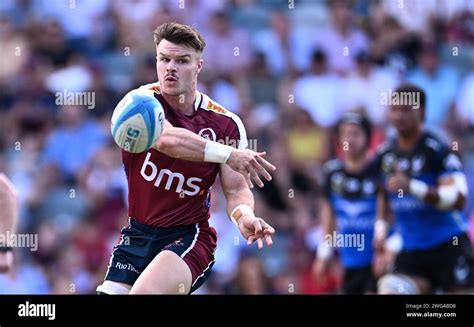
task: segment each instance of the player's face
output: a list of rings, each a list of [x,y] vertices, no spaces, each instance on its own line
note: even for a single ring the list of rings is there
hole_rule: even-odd
[[[194,49],[188,46],[175,44],[163,39],[156,48],[157,52],[157,70],[158,78],[162,92],[169,95],[176,96],[183,94],[192,90],[196,87],[198,73],[199,73],[202,67],[202,63],[201,54]]]
[[[350,123],[345,123],[340,126],[339,135],[339,141],[341,146],[345,152],[352,156],[360,156],[364,154],[366,150],[367,146],[367,139],[366,135],[363,130],[359,125]]]
[[[412,106],[406,105],[391,105],[389,112],[389,119],[400,135],[408,135],[412,133],[419,125],[421,120],[421,109],[413,109]]]

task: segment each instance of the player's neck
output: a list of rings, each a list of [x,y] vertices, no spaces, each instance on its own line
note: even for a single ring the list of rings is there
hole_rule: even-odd
[[[400,134],[397,141],[398,145],[399,148],[404,151],[411,151],[415,146],[418,140],[422,133],[422,132],[421,128],[417,128],[412,131],[412,133],[406,134],[404,135]]]
[[[193,115],[195,108],[194,109],[195,95],[195,91],[194,89],[190,91],[179,95],[170,95],[163,93],[162,94],[165,99],[172,108],[180,111],[184,114],[189,116]]]
[[[345,170],[351,173],[357,173],[363,170],[367,163],[367,156],[365,153],[359,156],[347,156],[344,161],[344,164]]]

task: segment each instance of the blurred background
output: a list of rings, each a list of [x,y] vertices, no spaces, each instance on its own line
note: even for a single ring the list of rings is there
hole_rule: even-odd
[[[378,1],[264,0],[1,0],[0,6],[0,169],[11,178],[20,196],[19,233],[38,233],[39,250],[15,249],[15,270],[0,277],[0,293],[64,294],[93,292],[103,279],[113,245],[118,241],[120,228],[127,223],[126,198],[127,187],[119,150],[110,136],[110,118],[115,105],[130,90],[140,85],[156,81],[153,30],[161,23],[173,21],[194,25],[206,39],[205,61],[198,88],[243,119],[250,139],[256,140],[258,150],[269,152],[269,160],[279,167],[273,181],[260,190],[255,190],[257,215],[263,217],[278,230],[273,247],[261,251],[248,247],[225,213],[225,202],[217,182],[213,189],[211,223],[219,233],[214,272],[198,293],[239,294],[311,294],[340,292],[341,268],[335,260],[329,277],[323,282],[315,280],[310,268],[321,234],[319,230],[320,168],[325,161],[339,155],[334,137],[334,126],[344,111],[358,110],[366,113],[376,127],[372,143],[372,151],[390,135],[386,109],[381,103],[381,92],[393,91],[401,81],[411,81],[424,88],[428,96],[426,127],[436,132],[447,142],[456,144],[462,157],[471,192],[465,212],[474,220],[474,0],[382,0]],[[91,110],[85,105],[58,105],[56,92],[92,92],[96,98]]]

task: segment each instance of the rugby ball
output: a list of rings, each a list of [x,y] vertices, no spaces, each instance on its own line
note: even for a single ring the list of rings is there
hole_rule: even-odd
[[[164,110],[162,105],[154,96],[153,91],[138,89],[129,92],[125,96],[117,105],[113,113],[111,121],[111,133],[117,145],[122,149],[131,153],[141,153],[149,150],[162,134],[164,123]]]

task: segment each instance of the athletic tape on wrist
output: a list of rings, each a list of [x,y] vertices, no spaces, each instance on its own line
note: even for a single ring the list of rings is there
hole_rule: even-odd
[[[241,217],[245,215],[249,215],[254,216],[254,213],[251,207],[245,204],[241,204],[234,208],[230,216],[231,219],[233,223],[237,226],[238,226],[238,222]]]
[[[429,189],[429,187],[425,182],[415,179],[411,179],[409,185],[409,192],[417,197],[422,200],[424,200],[424,199],[428,193]]]
[[[233,148],[229,146],[212,141],[207,141],[205,146],[204,155],[204,161],[207,162],[222,163],[226,163],[231,154],[233,150]]]

